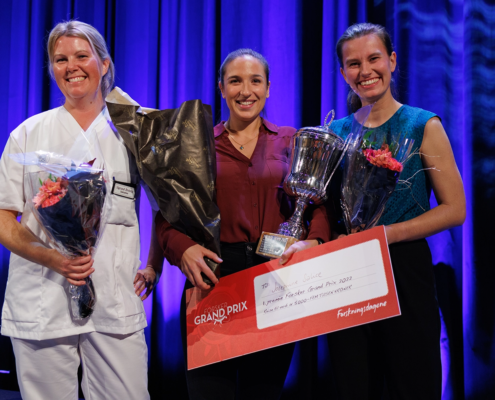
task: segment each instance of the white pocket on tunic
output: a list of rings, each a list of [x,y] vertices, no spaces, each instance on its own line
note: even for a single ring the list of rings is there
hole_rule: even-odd
[[[43,307],[41,292],[43,277],[43,268],[41,265],[32,263],[12,253],[8,274],[7,290],[6,291],[2,319],[25,323],[32,323],[39,322],[41,316],[40,311]]]
[[[136,200],[140,194],[139,175],[131,174],[125,171],[111,171],[108,177],[105,211],[103,218],[105,223],[118,225],[131,226],[137,225],[138,221],[136,213]]]

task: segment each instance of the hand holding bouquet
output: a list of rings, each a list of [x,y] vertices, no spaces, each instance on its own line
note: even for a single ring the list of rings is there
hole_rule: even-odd
[[[67,258],[73,258],[91,254],[92,250],[96,247],[102,231],[101,219],[105,195],[105,185],[103,177],[103,170],[94,168],[89,164],[82,164],[76,167],[73,161],[69,162],[62,156],[40,152],[22,154],[15,154],[9,155],[16,161],[26,165],[36,165],[42,170],[25,174],[25,191],[27,199],[27,204],[37,220],[51,245]],[[96,300],[96,295],[91,277],[87,277],[83,286],[70,285],[69,290],[71,297],[71,309],[74,319],[83,319],[88,317],[92,314]]]

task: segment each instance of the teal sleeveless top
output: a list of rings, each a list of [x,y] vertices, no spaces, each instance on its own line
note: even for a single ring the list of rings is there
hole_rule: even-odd
[[[389,120],[379,127],[371,128],[375,130],[380,130],[387,135],[387,142],[392,143],[394,138],[400,133],[405,134],[409,138],[414,139],[414,143],[412,153],[416,153],[405,164],[398,183],[393,193],[387,202],[385,210],[377,225],[388,225],[409,220],[422,214],[430,209],[429,198],[431,189],[418,152],[423,140],[425,126],[429,119],[438,115],[419,108],[403,105]],[[331,126],[332,130],[338,135],[345,139],[350,132],[353,117],[352,113],[349,117],[334,121]],[[340,196],[340,194],[333,193],[333,196]],[[404,183],[403,181],[409,182],[409,184]]]

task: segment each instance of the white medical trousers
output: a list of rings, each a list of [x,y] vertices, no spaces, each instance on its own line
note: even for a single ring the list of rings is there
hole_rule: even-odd
[[[83,369],[82,388],[86,400],[145,400],[150,399],[147,388],[148,381],[147,372],[148,354],[143,329],[132,334],[122,335],[93,332],[61,338],[38,341],[12,338],[13,347],[16,359],[16,367],[20,389],[23,400],[78,400],[78,384],[77,371],[81,361]]]

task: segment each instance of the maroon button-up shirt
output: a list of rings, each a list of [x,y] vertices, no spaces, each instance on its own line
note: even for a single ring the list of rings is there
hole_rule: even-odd
[[[222,121],[214,129],[217,169],[216,189],[217,193],[217,202],[221,216],[221,241],[226,243],[257,242],[263,231],[276,233],[280,224],[290,218],[294,209],[294,200],[287,195],[283,189],[283,181],[289,169],[291,146],[291,139],[296,130],[291,127],[279,127],[263,119],[255,149],[250,160],[233,146]],[[171,264],[179,265],[183,252],[196,243],[185,235],[177,231],[158,213],[156,221],[157,235],[165,256]],[[325,208],[310,206],[306,212],[307,219],[310,221],[308,239],[320,238],[324,241],[330,240],[330,227]]]

